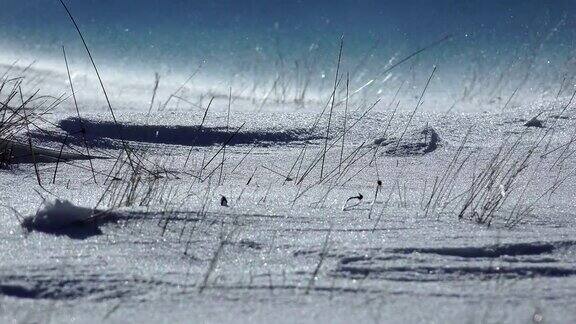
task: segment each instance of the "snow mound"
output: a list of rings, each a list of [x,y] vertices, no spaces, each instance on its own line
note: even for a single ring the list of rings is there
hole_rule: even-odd
[[[535,116],[524,124],[524,126],[529,127],[543,128],[544,126],[542,121]]]
[[[86,238],[90,236],[103,234],[98,227],[108,222],[113,222],[117,220],[116,215],[106,212],[83,207],[79,207],[66,200],[57,199],[54,201],[44,201],[43,206],[37,211],[35,215],[25,217],[21,224],[23,228],[29,232],[35,231],[40,232],[57,235],[65,235],[74,238]]]
[[[384,147],[384,152],[387,154],[397,156],[402,156],[423,155],[432,152],[438,148],[441,138],[433,127],[426,126],[426,127],[409,132],[407,132],[402,138],[392,137],[382,137],[374,140],[374,145]]]

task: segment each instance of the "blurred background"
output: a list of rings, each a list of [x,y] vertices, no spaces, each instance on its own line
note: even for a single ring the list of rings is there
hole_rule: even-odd
[[[515,90],[520,94],[543,97],[556,93],[563,80],[574,85],[575,59],[576,1],[570,0],[437,0],[291,1],[273,0],[217,1],[150,0],[130,1],[108,0],[67,0],[67,4],[78,22],[97,62],[102,65],[106,76],[111,79],[126,77],[136,81],[146,78],[152,84],[155,71],[164,77],[184,78],[202,64],[199,78],[206,87],[224,91],[230,86],[251,88],[254,96],[266,94],[271,84],[284,84],[284,90],[275,90],[275,96],[284,96],[283,100],[321,98],[330,89],[337,60],[340,37],[345,36],[342,70],[350,74],[351,84],[358,88],[372,81],[365,96],[393,93],[400,83],[406,83],[405,91],[419,90],[435,65],[439,68],[431,91],[456,101],[459,97],[481,98],[486,102],[501,100]],[[18,59],[22,62],[36,60],[38,65],[62,67],[61,46],[66,46],[72,63],[77,67],[90,68],[77,34],[58,0],[3,0],[0,6],[0,58],[4,64]],[[449,35],[449,40],[416,56],[386,75],[379,75],[389,67],[420,48]]]

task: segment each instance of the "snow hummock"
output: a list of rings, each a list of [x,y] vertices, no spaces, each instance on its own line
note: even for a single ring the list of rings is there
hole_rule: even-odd
[[[395,137],[388,137],[386,136],[375,139],[373,143],[378,146],[382,146],[387,154],[397,156],[402,156],[421,155],[432,152],[438,148],[441,139],[435,129],[429,126],[427,126],[420,129],[415,130],[411,132],[408,132],[399,138]]]
[[[30,232],[35,231],[59,235],[65,235],[76,238],[84,238],[88,236],[101,234],[99,226],[103,222],[116,220],[114,216],[106,212],[77,206],[66,200],[57,199],[53,201],[44,200],[41,208],[33,215],[24,218],[20,226]]]
[[[539,118],[538,120],[538,116],[535,116],[525,123],[524,126],[529,127],[533,127],[542,128],[544,127],[543,123]]]

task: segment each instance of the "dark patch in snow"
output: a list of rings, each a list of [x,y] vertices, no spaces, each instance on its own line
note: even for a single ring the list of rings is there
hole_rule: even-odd
[[[576,275],[576,269],[552,265],[548,266],[507,266],[471,265],[441,265],[419,266],[388,266],[380,265],[355,265],[339,266],[336,270],[337,274],[346,276],[377,277],[382,277],[388,280],[395,281],[433,281],[456,280],[467,280],[469,276],[473,276],[479,279],[490,279],[497,277],[512,279],[539,277],[564,277]]]
[[[440,137],[433,127],[424,127],[424,128],[411,132],[407,133],[400,139],[396,137],[384,137],[375,139],[373,144],[383,147],[386,154],[396,156],[402,156],[423,155],[434,151],[438,148],[441,141]]]
[[[544,127],[543,122],[536,117],[534,117],[528,121],[524,124],[524,126],[529,127],[543,128]]]
[[[340,256],[336,268],[332,271],[332,275],[344,277],[373,277],[396,281],[424,281],[465,280],[471,276],[480,279],[491,279],[495,277],[513,279],[517,279],[533,277],[564,277],[576,275],[576,269],[573,264],[560,261],[556,257],[562,255],[563,250],[576,246],[576,241],[560,241],[558,242],[540,242],[507,244],[482,247],[419,248],[408,248],[373,251],[365,255],[354,255]],[[493,258],[498,258],[498,262],[493,264]]]
[[[253,249],[258,250],[262,249],[262,244],[259,243],[251,240],[245,239],[243,239],[238,242],[239,247],[240,246],[241,246]]]
[[[99,227],[106,223],[118,221],[117,215],[109,212],[90,209],[76,206],[67,201],[57,199],[53,202],[45,201],[43,208],[39,209],[36,214],[24,218],[21,224],[22,227],[29,232],[36,231],[56,235],[63,235],[75,239],[85,239],[93,236],[103,234]]]
[[[96,144],[113,145],[105,139],[122,140],[150,143],[195,146],[209,146],[226,143],[234,131],[221,127],[214,127],[155,125],[123,124],[114,124],[113,122],[82,119],[83,124],[86,130],[86,139],[91,143]],[[311,140],[320,138],[311,134],[307,130],[294,129],[290,130],[268,131],[241,131],[234,135],[228,145],[254,144],[265,145],[272,143],[285,143],[289,142]],[[80,128],[78,118],[72,117],[59,121],[59,127],[68,133],[70,137],[79,137],[75,140],[83,140],[78,132]]]
[[[83,154],[73,153],[63,151],[61,154],[59,150],[38,147],[33,145],[31,153],[30,145],[16,141],[0,139],[0,161],[5,164],[32,163],[54,163],[58,161],[82,160],[100,158],[93,156],[88,156]]]
[[[17,285],[13,285],[7,284],[9,285],[0,285],[0,294],[7,296],[15,297],[20,298],[36,298],[38,295],[38,291],[30,287],[28,287]]]
[[[140,278],[120,273],[93,273],[89,267],[82,267],[78,269],[74,268],[57,268],[35,269],[25,275],[15,274],[8,274],[0,275],[0,296],[7,296],[15,298],[34,299],[71,300],[82,298],[87,298],[93,300],[104,300],[143,295],[161,286],[177,286],[170,283],[150,279]],[[21,273],[27,271],[20,268]]]
[[[495,258],[505,256],[515,256],[536,255],[553,253],[558,248],[576,245],[576,242],[566,241],[561,242],[548,242],[544,243],[540,242],[527,243],[505,244],[480,247],[456,247],[434,248],[417,248],[397,249],[393,252],[406,253],[422,253],[435,254],[445,256],[453,256],[465,258]]]

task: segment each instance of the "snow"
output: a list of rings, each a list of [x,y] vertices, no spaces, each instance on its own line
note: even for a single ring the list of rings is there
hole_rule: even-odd
[[[94,211],[90,209],[78,207],[66,200],[61,200],[57,199],[53,201],[45,201],[42,208],[37,211],[35,215],[25,218],[22,225],[31,230],[40,230],[61,229],[76,223],[81,223],[86,221],[91,218],[94,213]]]
[[[3,162],[8,164],[23,163],[32,163],[36,162],[38,163],[62,161],[75,160],[93,158],[98,158],[95,156],[89,156],[85,154],[70,152],[61,152],[55,149],[50,149],[34,146],[31,146],[25,142],[27,141],[23,139],[21,140],[0,140],[0,152],[2,152],[0,158]]]
[[[34,231],[62,235],[67,235],[71,237],[80,237],[84,238],[91,233],[94,234],[100,234],[101,232],[98,227],[102,223],[115,220],[116,216],[109,212],[76,206],[67,200],[54,199],[56,200],[44,200],[40,209],[33,215],[25,217],[21,222],[21,226],[26,230],[30,232]]]
[[[20,223],[9,208],[0,211],[0,237],[3,243],[0,260],[0,322],[217,322],[242,323],[265,322],[291,323],[344,322],[500,322],[523,323],[535,320],[566,323],[575,322],[576,270],[574,163],[569,143],[575,125],[573,108],[563,111],[569,97],[538,101],[529,106],[510,107],[505,111],[449,113],[444,109],[411,115],[410,109],[398,111],[391,123],[389,106],[381,103],[368,113],[360,98],[354,102],[359,108],[344,115],[343,103],[335,106],[329,138],[325,141],[327,117],[320,104],[304,108],[296,103],[257,105],[250,99],[235,97],[228,116],[228,97],[216,98],[201,128],[205,109],[176,105],[148,114],[148,92],[127,83],[125,90],[146,94],[145,99],[113,97],[117,123],[94,97],[81,107],[86,134],[79,133],[79,119],[71,102],[65,102],[45,118],[44,132],[34,129],[17,139],[32,140],[35,148],[58,153],[65,137],[64,154],[83,154],[61,161],[56,171],[54,160],[25,161],[0,170],[0,201],[27,217]],[[469,213],[494,210],[492,223],[478,223],[474,217],[457,217],[466,201],[473,202]],[[541,143],[517,177],[514,172],[536,143]],[[529,116],[538,116],[546,128],[523,126]],[[61,81],[66,76],[54,70],[47,75]],[[482,193],[467,201],[472,187]],[[553,126],[555,135],[539,140]],[[474,180],[484,173],[493,182]],[[87,145],[94,160],[84,159]],[[542,106],[550,111],[539,115]]]
[[[427,126],[420,130],[414,130],[400,138],[390,137],[382,137],[374,140],[374,145],[383,146],[384,150],[387,154],[399,156],[419,155],[432,152],[437,149],[441,140],[440,137],[432,127]]]

